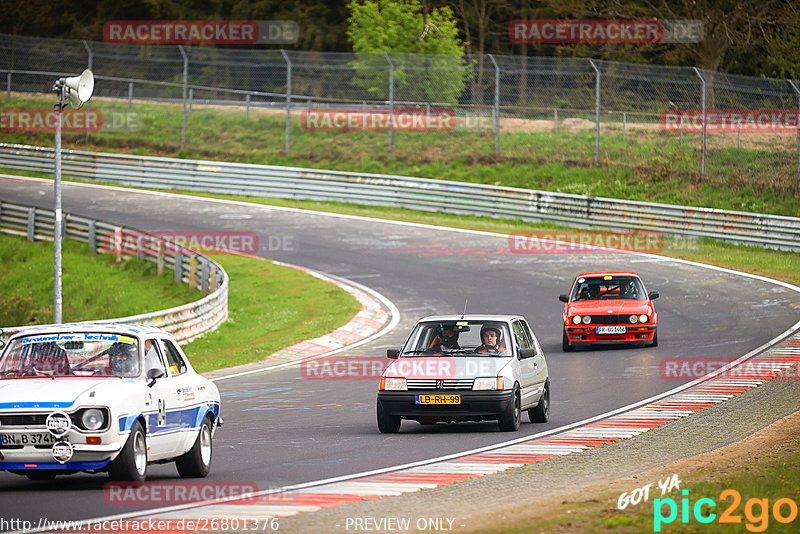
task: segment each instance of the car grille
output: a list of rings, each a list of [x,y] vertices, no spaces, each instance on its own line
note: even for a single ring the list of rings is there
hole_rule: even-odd
[[[445,379],[441,380],[433,379],[407,379],[407,389],[412,390],[472,390],[474,379],[470,378],[468,379]]]
[[[45,426],[46,420],[48,414],[40,414],[24,414],[4,415],[0,415],[0,428],[14,426]]]
[[[594,325],[598,324],[600,325],[631,324],[629,318],[631,314],[623,315],[610,314],[608,315],[591,315],[591,322],[590,324]]]

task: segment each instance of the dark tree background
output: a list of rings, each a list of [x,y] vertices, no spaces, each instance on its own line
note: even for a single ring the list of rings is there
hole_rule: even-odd
[[[425,12],[447,6],[453,11],[466,54],[549,55],[588,57],[620,61],[693,66],[747,75],[800,78],[800,4],[795,0],[512,0],[420,0]],[[323,51],[353,51],[346,34],[349,12],[345,1],[299,0],[291,3],[284,0],[76,0],[67,3],[50,0],[0,0],[0,33],[101,41],[103,25],[107,20],[177,19],[292,20],[300,25],[300,39],[293,49]],[[703,42],[691,44],[587,44],[553,45],[516,44],[508,38],[508,22],[515,19],[613,18],[701,19],[707,35]]]

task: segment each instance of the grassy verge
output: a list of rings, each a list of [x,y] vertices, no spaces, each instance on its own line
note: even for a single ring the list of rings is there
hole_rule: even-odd
[[[232,282],[229,293],[229,319],[215,332],[194,341],[185,347],[195,369],[201,372],[262,360],[275,351],[303,340],[319,336],[343,325],[359,311],[361,306],[356,299],[336,286],[294,269],[275,265],[269,261],[246,257],[226,255],[212,255],[228,272]]]
[[[523,119],[502,119],[499,158],[494,155],[494,133],[463,127],[445,133],[395,133],[393,155],[388,155],[386,133],[303,131],[298,113],[292,117],[290,156],[284,154],[285,115],[278,110],[252,109],[247,121],[241,108],[204,107],[196,104],[187,122],[187,148],[180,150],[181,105],[137,102],[132,111],[136,113],[133,130],[102,130],[92,133],[88,144],[83,133],[63,133],[63,147],[73,149],[155,155],[419,176],[611,197],[797,216],[800,212],[800,197],[797,190],[797,148],[791,136],[762,136],[739,147],[713,135],[707,148],[707,175],[701,176],[698,134],[686,134],[683,139],[651,127],[634,130],[633,124],[625,138],[615,126],[604,127],[599,163],[594,162],[594,130],[561,128],[557,134]],[[6,132],[3,139],[7,142],[53,146],[53,133]],[[98,98],[93,100],[93,110],[101,112],[107,124],[127,113],[127,104]],[[52,97],[19,97],[1,101],[2,107],[52,109]]]
[[[663,496],[655,483],[650,490],[649,500],[620,510],[616,506],[621,494],[608,491],[592,494],[583,499],[567,500],[548,510],[545,518],[526,518],[515,521],[513,527],[488,530],[494,534],[517,534],[537,532],[556,532],[568,534],[589,533],[601,533],[628,534],[654,531],[656,511],[664,518],[669,518],[671,505],[661,502],[656,509],[656,499],[674,499],[677,516],[670,522],[662,521],[660,532],[673,533],[735,533],[748,532],[797,533],[799,519],[796,514],[792,521],[784,524],[776,519],[774,507],[778,500],[787,499],[793,502],[794,507],[783,500],[779,510],[781,517],[790,518],[792,510],[797,510],[800,499],[800,471],[796,468],[800,460],[800,441],[789,439],[776,442],[770,449],[754,451],[745,458],[729,462],[722,461],[715,469],[704,468],[687,475],[681,475],[681,490],[688,490],[687,496],[676,490]],[[702,498],[711,499],[716,505],[712,510],[706,501],[700,512],[707,518],[711,512],[716,515],[712,522],[705,524],[698,521],[694,515],[695,504]],[[734,522],[738,517],[739,523],[726,523],[719,521],[726,509]],[[688,514],[684,523],[682,501],[688,497]],[[736,494],[722,494],[727,490],[735,490]]]
[[[62,319],[66,322],[133,315],[176,306],[202,298],[202,293],[182,284],[174,284],[170,272],[158,276],[155,264],[130,260],[117,264],[109,255],[89,255],[87,245],[67,238],[62,243]],[[30,243],[23,237],[0,233],[0,326],[16,326],[51,323],[53,316],[53,242]]]
[[[324,334],[345,323],[361,309],[355,298],[331,284],[294,269],[277,266],[263,259],[226,255],[214,255],[232,279],[229,294],[229,319],[218,330],[191,343],[186,348],[194,367],[201,372],[257,361],[286,346]],[[175,284],[169,271],[158,277],[154,263],[141,263],[133,259],[118,264],[108,255],[89,255],[85,244],[70,239],[63,241],[63,321],[67,322],[134,315],[177,306],[202,298],[203,294],[183,284]],[[29,243],[23,237],[0,234],[0,326],[15,326],[52,323],[53,267],[52,242]]]

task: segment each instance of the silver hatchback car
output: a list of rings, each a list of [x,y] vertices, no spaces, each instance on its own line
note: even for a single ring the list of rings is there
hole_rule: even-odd
[[[537,339],[524,317],[517,315],[446,315],[426,317],[418,322],[401,349],[389,349],[386,355],[394,360],[382,375],[377,396],[377,420],[379,430],[384,433],[398,433],[403,419],[412,419],[422,423],[497,420],[501,431],[515,431],[519,429],[522,411],[528,411],[530,422],[548,422],[550,409],[550,383],[545,356]]]

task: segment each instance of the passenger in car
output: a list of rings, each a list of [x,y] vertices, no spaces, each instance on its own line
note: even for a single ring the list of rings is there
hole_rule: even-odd
[[[506,348],[503,342],[500,329],[493,326],[484,326],[481,330],[481,339],[483,343],[475,349],[475,352],[480,353],[498,354],[506,352]]]

